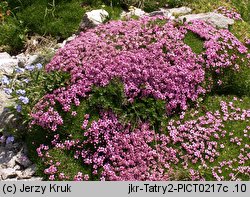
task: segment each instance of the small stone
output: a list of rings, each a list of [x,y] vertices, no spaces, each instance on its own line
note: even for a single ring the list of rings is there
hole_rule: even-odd
[[[171,19],[175,18],[172,16],[174,15],[178,15],[187,14],[191,12],[192,10],[191,8],[185,7],[181,7],[179,8],[174,8],[170,9],[160,8],[160,11],[154,11],[150,13],[149,12],[149,16],[158,16],[156,15],[161,16],[165,16]]]

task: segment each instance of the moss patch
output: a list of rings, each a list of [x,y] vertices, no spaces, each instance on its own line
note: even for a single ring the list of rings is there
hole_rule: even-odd
[[[186,34],[184,41],[184,43],[191,47],[192,51],[197,54],[199,54],[203,52],[204,50],[203,44],[204,46],[204,40],[196,34],[190,31]]]

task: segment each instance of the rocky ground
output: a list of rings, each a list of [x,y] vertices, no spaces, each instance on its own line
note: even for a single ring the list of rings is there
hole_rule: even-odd
[[[22,142],[15,142],[15,140],[4,131],[5,126],[13,119],[12,115],[8,113],[7,107],[12,103],[11,98],[8,97],[2,89],[0,83],[0,152],[0,180],[31,180],[29,181],[38,180],[42,180],[42,178],[34,176],[36,168],[34,164],[27,158],[27,150],[25,146]],[[168,17],[173,20],[183,21],[184,20],[189,21],[195,19],[203,20],[219,28],[227,28],[235,22],[233,20],[215,12],[196,14],[190,14],[192,10],[189,8],[185,7],[170,9],[161,9],[151,13],[147,13],[140,9],[132,7],[128,12],[123,12],[121,17],[128,17],[135,16],[140,17],[145,16],[154,16],[159,15]],[[11,56],[7,53],[0,53],[0,78],[11,75],[16,67],[23,67],[26,65],[31,65],[41,61],[43,57],[39,54],[32,54],[22,53],[16,56]],[[103,10],[95,10],[85,14],[79,27],[79,31],[84,31],[89,28],[91,28],[104,22],[106,17],[108,17],[108,13]],[[75,35],[61,43],[56,44],[53,48],[49,47],[52,52],[56,52],[57,49],[64,46],[68,42],[73,39],[74,39]]]
[[[25,146],[21,143],[8,142],[6,143],[2,143],[0,147],[0,181],[3,180],[7,181],[26,180],[35,181],[42,180],[42,178],[36,177],[34,175],[36,170],[36,166],[30,161],[26,155],[27,155],[27,150]]]

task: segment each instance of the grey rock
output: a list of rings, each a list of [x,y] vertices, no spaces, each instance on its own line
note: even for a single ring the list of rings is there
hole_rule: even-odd
[[[12,168],[17,171],[17,170],[21,170],[21,166],[20,165],[16,165]]]
[[[149,12],[149,16],[153,17],[154,16],[166,16],[164,15],[168,12],[164,11],[154,11],[150,13]]]
[[[80,28],[79,26],[78,32],[88,30],[86,29],[92,28],[103,23],[109,16],[108,12],[102,9],[97,9],[99,10],[93,10],[89,12],[86,12],[82,19],[81,23],[80,24]]]
[[[14,156],[14,152],[12,151],[6,150],[5,148],[1,147],[0,148],[0,164],[5,164],[9,162],[12,158]]]
[[[11,178],[3,180],[4,181],[18,181],[18,178]]]
[[[160,8],[160,10],[158,11],[154,11],[150,13],[149,12],[149,16],[164,16],[171,18],[173,18],[170,16],[177,15],[181,15],[191,13],[192,9],[187,7],[181,7],[179,8],[174,8],[170,9]]]
[[[14,168],[14,165],[15,167],[17,163],[19,167],[22,166],[24,168],[26,168],[32,164],[32,163],[24,153],[23,149],[21,150],[13,157],[12,156],[11,160],[5,165],[10,168]]]
[[[27,59],[26,65],[31,65],[37,63],[41,60],[41,57],[39,55],[35,54],[36,55],[29,55],[28,57],[28,61]]]
[[[76,38],[76,35],[74,34],[68,38],[67,39],[62,42],[64,43],[61,43],[57,44],[59,48],[62,48],[63,47],[68,43]]]
[[[22,153],[18,153],[18,155],[16,157],[15,162],[17,162],[17,163],[25,168],[26,168],[32,164],[32,163],[29,159],[25,154],[21,152]]]
[[[188,7],[181,7],[177,8],[167,9],[167,12],[171,14],[172,15],[178,15],[187,14],[192,12],[192,9]]]
[[[217,28],[221,28],[226,29],[230,26],[228,25],[232,25],[234,24],[234,20],[226,17],[220,14],[214,12],[210,12],[208,13],[194,14],[186,15],[179,17],[179,20],[184,21],[184,17],[188,23],[189,22],[195,20],[202,20],[208,23]]]
[[[5,165],[9,168],[13,168],[13,170],[16,164],[16,156],[12,157],[11,160]]]
[[[6,94],[3,89],[0,89],[0,131],[3,127],[4,129],[4,126],[7,122],[8,110],[7,111],[6,107],[9,106],[12,102],[9,95]]]
[[[4,53],[0,53],[0,59],[10,59],[12,57],[6,52],[2,52]]]
[[[36,167],[34,163],[33,165],[32,165],[23,171],[16,171],[17,175],[19,179],[25,179],[30,178],[34,175],[36,171]]]
[[[17,59],[13,59],[8,53],[4,52],[5,53],[0,53],[0,73],[9,75],[13,73],[14,68],[18,65],[18,61]]]
[[[15,143],[10,143],[5,145],[5,148],[8,150],[12,151],[16,153],[19,151],[22,146],[22,144],[21,143],[17,143],[13,142]]]
[[[142,10],[142,9],[131,6],[131,9],[130,7],[129,12],[122,11],[124,12],[121,13],[121,18],[131,18],[133,16],[142,17],[146,15],[150,15],[149,14]]]
[[[20,53],[22,54],[19,54],[15,57],[18,61],[18,66],[22,68],[23,67],[25,66],[28,60],[28,58],[24,53]]]
[[[0,169],[0,175],[2,180],[5,180],[9,178],[15,178],[17,175],[16,171],[12,168],[8,168],[4,169]]]

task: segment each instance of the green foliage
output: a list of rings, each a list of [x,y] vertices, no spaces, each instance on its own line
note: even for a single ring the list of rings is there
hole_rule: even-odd
[[[118,80],[113,80],[108,86],[104,87],[95,87],[90,96],[88,100],[88,107],[93,110],[94,108],[97,112],[101,110],[111,110],[115,113],[121,118],[122,122],[130,123],[136,126],[139,122],[143,121],[147,121],[151,123],[151,126],[158,130],[160,128],[161,124],[165,119],[166,112],[165,107],[166,105],[165,101],[160,100],[156,100],[153,98],[147,97],[149,98],[139,98],[135,99],[133,103],[129,102],[126,98],[124,93],[124,89],[122,83]]]
[[[57,0],[55,4],[49,4],[45,1],[41,2],[37,1],[33,2],[30,6],[24,7],[21,11],[17,13],[18,18],[23,21],[32,32],[35,32],[41,35],[45,34],[50,35],[61,38],[65,38],[69,37],[72,33],[76,31],[78,27],[82,17],[85,10],[81,8],[79,0],[67,2],[57,2]]]
[[[12,112],[17,115],[20,119],[20,125],[27,126],[30,122],[31,119],[30,114],[35,104],[47,93],[49,93],[56,89],[60,87],[66,86],[69,78],[69,74],[61,72],[56,71],[56,72],[47,73],[44,69],[39,69],[35,68],[34,70],[30,71],[18,72],[14,72],[10,81],[10,84],[6,87],[12,90],[11,95],[17,105],[11,107]],[[14,133],[12,134],[21,139],[26,133]],[[24,103],[20,97],[20,96],[27,97],[27,103]],[[20,90],[24,91],[24,93],[19,93]]]
[[[151,12],[163,7],[167,5],[167,6],[172,7],[178,7],[182,5],[183,4],[183,0],[103,0],[103,4],[104,3],[109,6],[114,7],[122,7],[123,9],[127,9],[131,6],[133,6],[144,9],[147,12]],[[94,0],[93,2],[95,2]]]
[[[0,46],[4,46],[5,51],[9,52],[12,54],[14,54],[21,50],[24,44],[26,31],[23,27],[22,23],[21,23],[14,18],[9,17],[2,23],[0,23]]]
[[[221,80],[225,82],[224,83],[222,86],[216,86],[215,88],[217,93],[222,94],[227,94],[241,96],[250,96],[250,68],[247,66],[242,65],[240,71],[235,71],[229,70],[225,72],[223,76],[221,76]]]
[[[120,7],[116,6],[114,7],[106,6],[103,8],[104,7],[100,7],[102,8],[109,13],[109,16],[106,21],[113,20],[119,20],[120,18],[120,17],[122,10]]]
[[[244,57],[240,54],[236,54],[240,56],[245,60],[237,62],[240,68],[239,71],[234,70],[230,68],[224,70],[222,74],[219,74],[214,71],[210,69],[206,69],[206,76],[207,78],[212,77],[214,83],[213,86],[212,91],[213,93],[222,94],[227,94],[241,96],[247,95],[250,96],[250,70],[249,65],[248,67],[249,62],[248,60],[243,58]],[[204,44],[204,40],[194,33],[189,31],[186,35],[184,41],[185,44],[189,45],[196,54],[201,54],[205,50],[203,46]],[[222,86],[217,83],[219,80],[223,81],[223,82]],[[230,54],[234,54],[236,52],[234,51],[230,51]]]
[[[220,155],[216,158],[214,162],[209,163],[209,164],[205,169],[200,161],[195,164],[190,161],[188,164],[189,168],[195,169],[207,180],[215,180],[211,172],[212,168],[220,165],[220,162],[231,160],[238,157],[238,156],[245,144],[249,144],[247,139],[244,135],[244,131],[249,124],[249,122],[241,120],[237,120],[231,119],[232,120],[223,121],[223,124],[226,126],[222,128],[228,132],[225,137],[220,139],[219,144],[224,144],[225,148],[219,150]],[[223,101],[228,103],[233,101],[235,108],[249,109],[250,97],[246,96],[241,97],[241,99],[234,100],[235,97],[232,95],[207,95],[203,100],[199,102],[199,107],[190,108],[186,111],[185,118],[181,121],[178,115],[173,116],[170,120],[180,121],[181,124],[187,121],[197,120],[197,117],[205,116],[207,112],[215,113],[216,112],[221,112],[221,107],[220,103]],[[190,180],[189,173],[184,169],[182,165],[178,164],[179,165],[173,166],[174,170],[174,180]],[[233,132],[236,137],[244,139],[241,141],[242,145],[240,146],[230,142],[231,137],[229,133]],[[232,172],[231,169],[224,169],[222,174],[226,181],[230,173]],[[173,147],[177,148],[181,146],[179,143],[175,144],[170,144],[169,147]],[[249,176],[241,175],[241,180],[249,180]],[[234,167],[239,165],[239,163],[234,163]],[[168,132],[166,128],[163,132]],[[245,165],[248,166],[247,162]]]
[[[229,30],[242,42],[244,43],[246,38],[250,38],[250,25],[249,21],[248,23],[244,21],[235,21],[235,23],[231,26],[230,26]]]
[[[204,46],[204,40],[198,35],[190,31],[186,34],[184,41],[185,44],[189,45],[194,53],[199,54],[203,52],[204,50],[203,44]]]
[[[248,0],[232,0],[233,7],[234,5],[238,11],[241,15],[243,19],[249,23],[250,23],[250,1]]]
[[[150,12],[158,10],[160,8],[168,6],[169,7],[178,7],[183,5],[183,0],[146,0],[144,1],[144,5],[143,9],[147,12]]]
[[[102,0],[102,2],[109,6],[114,7],[112,6],[117,7],[122,7],[127,9],[131,6],[134,6],[139,8],[143,8],[144,6],[144,1],[146,0]]]
[[[77,175],[78,172],[82,172],[84,174],[91,174],[91,167],[83,164],[84,163],[80,160],[74,159],[74,151],[69,151],[59,150],[54,148],[49,151],[50,156],[56,161],[60,161],[60,165],[58,167],[58,171],[63,172],[67,177],[68,175],[69,180],[74,180],[74,176]],[[47,178],[48,180],[48,177],[44,177]],[[48,160],[47,162],[49,162]],[[46,169],[46,166],[45,167]]]
[[[11,12],[9,9],[8,4],[8,2],[6,1],[0,1],[0,23],[4,22],[5,18],[9,16]]]

